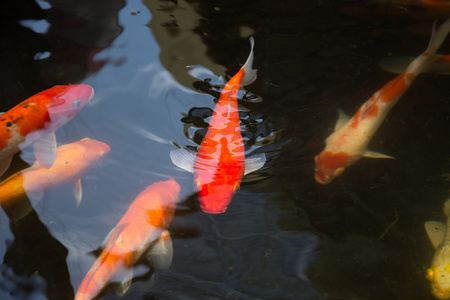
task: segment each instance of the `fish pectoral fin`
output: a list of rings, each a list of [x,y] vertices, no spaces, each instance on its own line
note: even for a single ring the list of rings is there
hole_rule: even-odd
[[[443,242],[445,236],[446,230],[446,226],[444,223],[437,221],[429,221],[425,222],[425,229],[430,240],[432,244],[435,249]]]
[[[4,174],[9,167],[11,163],[12,159],[12,156],[11,156],[9,157],[8,157],[0,161],[0,176]]]
[[[258,170],[263,167],[266,161],[266,157],[264,153],[260,153],[258,154],[254,154],[250,156],[245,159],[245,168],[244,175],[246,175],[250,173]]]
[[[106,249],[106,247],[109,243],[110,239],[113,244],[115,242],[121,233],[127,226],[130,223],[125,223],[118,225],[111,230],[106,237],[103,242],[101,246],[102,249]]]
[[[251,50],[246,62],[245,63],[242,68],[244,70],[245,74],[241,81],[241,85],[244,86],[249,85],[254,82],[257,78],[257,70],[252,68],[254,56],[254,50],[253,52],[254,46],[254,41],[253,37],[250,37],[249,39],[251,47]]]
[[[172,161],[174,165],[189,172],[193,173],[194,171],[194,165],[197,153],[194,151],[182,148],[182,149],[171,150],[169,154]]]
[[[122,296],[127,292],[131,285],[131,284],[133,277],[133,268],[130,268],[126,270],[122,280],[118,286],[115,291],[117,295]]]
[[[25,192],[33,208],[34,207],[44,198],[45,192],[42,190],[28,191],[25,189]]]
[[[74,194],[75,199],[77,204],[77,208],[78,208],[82,200],[82,191],[81,178],[78,178],[75,183],[73,192]]]
[[[341,128],[349,121],[351,117],[345,113],[342,109],[338,109],[337,111],[338,115],[338,118],[335,125],[334,130],[335,131],[336,131]]]
[[[391,156],[378,152],[374,151],[366,150],[365,154],[363,155],[364,157],[373,158],[380,158],[395,159],[395,157]]]
[[[201,65],[189,65],[191,66],[187,66],[188,71],[187,72],[189,75],[197,79],[207,82],[212,85],[219,86],[225,86],[226,83],[222,76],[216,76],[212,71]]]
[[[34,154],[37,160],[43,167],[48,169],[52,166],[56,159],[57,148],[56,141],[56,137],[53,132],[43,136],[34,143]]]
[[[167,230],[164,230],[160,238],[152,244],[149,248],[146,253],[146,258],[155,268],[160,269],[164,269],[168,268],[171,264],[173,255],[173,248],[171,239],[170,234]]]

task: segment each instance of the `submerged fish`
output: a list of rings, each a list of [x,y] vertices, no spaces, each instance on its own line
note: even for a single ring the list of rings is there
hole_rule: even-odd
[[[436,250],[431,266],[427,272],[427,277],[431,282],[433,295],[438,299],[450,299],[450,224],[450,198],[444,203],[444,213],[447,218],[447,224],[436,221],[427,221],[425,224],[425,228],[428,236],[432,244]]]
[[[397,57],[389,57],[383,58],[378,61],[378,64],[383,70],[394,73],[401,74],[414,59],[414,57],[401,56]],[[443,75],[450,75],[450,55],[435,54],[429,64],[424,68],[423,73],[428,72]]]
[[[349,118],[341,112],[335,127],[335,131],[326,139],[326,147],[315,159],[316,168],[315,173],[316,181],[321,184],[327,184],[342,173],[345,169],[352,165],[362,157],[383,158],[392,158],[392,157],[379,153],[367,150],[367,146],[373,136],[381,125],[390,110],[398,101],[403,94],[409,87],[417,76],[425,69],[444,40],[450,30],[450,19],[444,22],[437,31],[433,29],[431,38],[427,49],[410,64],[403,73],[386,84],[383,88],[378,91],[366,102],[361,107],[352,118]]]
[[[198,192],[201,208],[205,213],[224,213],[234,194],[239,187],[243,176],[259,169],[264,165],[266,159],[264,154],[258,154],[245,158],[243,142],[240,129],[240,122],[236,95],[240,86],[249,85],[257,79],[256,69],[252,69],[254,40],[250,37],[251,51],[245,65],[230,80],[223,89],[213,112],[206,135],[198,149],[198,153],[186,149],[170,150],[171,161],[178,167],[194,173],[194,185]]]
[[[102,253],[95,262],[83,280],[75,296],[75,300],[86,300],[95,298],[106,286],[109,282],[120,279],[121,283],[117,293],[123,294],[129,289],[133,275],[133,266],[140,257],[145,253],[156,268],[166,268],[170,266],[172,259],[172,242],[167,228],[172,219],[180,190],[180,186],[173,178],[167,181],[154,183],[146,188],[132,203],[127,211],[117,225],[110,233],[105,240],[105,246]]]
[[[82,109],[86,102],[92,98],[94,94],[93,88],[85,84],[61,86],[60,85],[43,91],[25,100],[8,111],[0,115],[0,176],[4,173],[9,166],[13,155],[22,149],[34,142],[34,150],[36,158],[40,161],[42,165],[48,168],[53,164],[56,156],[56,139],[54,133],[58,128],[65,124],[70,120]]]
[[[34,165],[15,174],[0,183],[0,202],[3,207],[8,207],[17,203],[26,197],[32,200],[40,200],[46,190],[71,182],[75,184],[74,194],[79,205],[82,195],[80,176],[91,168],[103,155],[108,153],[111,150],[107,144],[88,138],[73,143],[60,146],[58,148],[56,159],[53,165],[48,169],[42,166],[38,159]]]

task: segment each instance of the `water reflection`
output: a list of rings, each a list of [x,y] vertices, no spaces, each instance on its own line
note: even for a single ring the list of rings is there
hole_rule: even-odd
[[[98,60],[93,56],[103,49],[109,47],[114,39],[120,34],[121,29],[117,22],[117,11],[124,6],[124,0],[111,1],[107,6],[97,2],[83,1],[72,4],[65,1],[40,1],[26,0],[21,2],[11,1],[2,2],[2,45],[2,68],[0,84],[3,92],[2,111],[5,111],[31,95],[54,85],[80,82],[90,73],[99,71],[105,64],[112,63],[109,59]]]
[[[45,295],[46,299],[73,299],[74,293],[70,281],[70,277],[66,262],[68,251],[63,245],[50,234],[48,230],[40,221],[36,212],[32,210],[24,217],[19,220],[10,222],[10,228],[13,235],[13,240],[9,244],[3,259],[1,270],[2,277],[0,288],[3,292],[2,298],[7,295],[13,299],[41,299]]]
[[[73,297],[73,287],[78,287],[95,260],[102,241],[127,210],[133,197],[149,183],[174,176],[181,186],[180,201],[169,230],[173,240],[174,255],[171,268],[138,276],[122,299],[209,299],[321,299],[325,298],[404,299],[433,299],[425,273],[433,254],[423,228],[423,222],[441,214],[442,199],[448,195],[448,139],[444,138],[449,130],[447,96],[450,92],[447,79],[433,75],[421,78],[406,96],[405,104],[393,111],[373,142],[373,148],[394,155],[398,159],[388,164],[362,159],[351,171],[324,188],[315,183],[313,157],[319,153],[335,122],[337,107],[352,112],[379,87],[395,76],[380,69],[377,64],[379,58],[394,55],[416,55],[428,41],[431,22],[440,15],[427,15],[419,23],[410,9],[401,15],[392,15],[385,9],[374,10],[364,1],[237,1],[146,1],[142,3],[114,1],[115,13],[102,1],[86,5],[92,12],[85,24],[100,23],[105,10],[105,37],[123,28],[115,39],[99,38],[99,45],[108,45],[92,59],[106,63],[85,81],[96,89],[96,97],[74,119],[57,132],[58,141],[68,143],[88,136],[110,144],[111,151],[100,169],[91,170],[83,179],[84,200],[76,210],[68,185],[50,190],[36,208],[42,223],[69,252],[59,271],[69,270],[71,286],[62,285],[61,299]],[[249,35],[255,35],[255,64],[260,76],[239,103],[241,128],[247,151],[257,150],[268,154],[268,164],[256,174],[249,174],[225,214],[210,216],[200,211],[191,176],[173,167],[168,154],[174,143],[194,147],[201,143],[221,87],[220,76],[226,80],[238,71],[247,55]],[[19,65],[1,78],[12,85],[4,88],[19,99],[5,101],[6,110],[35,92],[45,89],[37,64],[56,71],[52,85],[83,78],[78,71],[86,68],[70,66],[70,57],[85,37],[95,44],[95,38],[84,30],[59,30],[76,42],[62,41],[71,51],[50,51],[48,42],[30,29],[19,26],[17,20],[31,19],[26,8],[10,14],[18,19],[10,22],[20,39],[11,38],[5,49],[9,57],[4,66]],[[20,287],[28,278],[14,278],[18,285],[10,285],[12,270],[4,264],[1,270],[1,297],[8,298],[35,293],[41,296],[48,285],[40,276],[29,276],[32,293]],[[58,19],[61,26],[82,26],[85,9],[70,1],[59,1],[58,6],[67,13],[73,7],[75,17]],[[6,216],[0,219],[2,241],[13,239]],[[198,64],[203,66],[217,76],[192,73],[185,67]],[[38,9],[35,19],[43,19],[42,10],[56,9],[56,4]],[[111,287],[100,297],[118,299]],[[24,168],[22,163],[13,161],[12,173]],[[52,58],[61,57],[61,65],[49,66]],[[49,21],[48,33],[55,34],[56,25]],[[19,230],[24,234],[35,234],[29,227]],[[8,252],[8,258],[20,257],[20,252]],[[92,57],[88,55],[81,65],[86,66]],[[28,54],[25,39],[34,50]],[[8,294],[20,289],[24,294]],[[2,242],[0,253],[7,251]]]

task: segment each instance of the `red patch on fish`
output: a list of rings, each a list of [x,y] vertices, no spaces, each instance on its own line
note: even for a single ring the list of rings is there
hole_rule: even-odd
[[[411,73],[405,73],[407,74],[402,74],[392,80],[387,84],[379,91],[379,95],[380,101],[385,103],[397,100],[408,88],[412,79],[414,79],[415,75]]]
[[[13,155],[14,153],[5,154],[1,152],[8,144],[9,139],[16,137],[18,143],[22,142],[26,136],[35,131],[48,127],[48,131],[52,132],[69,120],[76,114],[93,95],[93,89],[89,86],[84,84],[76,85],[57,86],[43,91],[25,100],[6,112],[0,117],[0,157],[3,155]],[[64,118],[65,122],[60,122],[60,118]]]

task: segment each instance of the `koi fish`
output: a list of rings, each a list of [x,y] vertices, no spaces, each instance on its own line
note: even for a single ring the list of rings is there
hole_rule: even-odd
[[[6,171],[10,164],[13,155],[34,142],[34,152],[36,157],[42,165],[48,168],[52,165],[56,157],[56,140],[54,132],[60,127],[65,124],[70,120],[82,109],[86,102],[92,98],[94,94],[93,88],[85,84],[78,85],[56,86],[41,92],[25,100],[0,116],[0,176]]]
[[[0,202],[3,207],[7,207],[20,201],[26,197],[35,201],[40,200],[43,196],[45,191],[58,186],[71,182],[75,184],[74,194],[78,205],[81,201],[82,193],[80,176],[91,168],[104,155],[111,151],[107,144],[88,138],[86,138],[70,144],[59,146],[54,164],[48,169],[42,166],[38,160],[30,167],[19,172],[9,177],[0,184]]]
[[[166,228],[172,220],[180,189],[178,184],[173,178],[167,181],[154,183],[146,188],[132,203],[117,225],[109,234],[105,240],[105,245],[104,249],[83,280],[75,296],[75,300],[86,300],[95,298],[115,277],[122,276],[122,281],[117,293],[122,295],[127,291],[131,283],[133,272],[132,267],[141,256],[145,253],[156,268],[167,268],[171,265],[173,248],[170,235]]]
[[[243,141],[240,129],[240,122],[236,95],[241,84],[243,86],[253,83],[257,77],[257,70],[252,69],[254,40],[250,37],[251,51],[245,64],[226,84],[214,109],[207,132],[198,149],[198,153],[185,149],[170,150],[170,158],[175,165],[194,174],[194,186],[197,190],[200,204],[202,211],[214,214],[225,212],[244,175],[259,169],[264,165],[266,159],[264,154],[258,154],[245,158]]]
[[[433,258],[431,267],[427,271],[427,278],[431,281],[432,293],[437,299],[450,299],[450,224],[450,198],[444,203],[444,213],[447,218],[447,224],[437,221],[427,221],[425,224],[425,229],[430,240],[433,246],[436,250],[436,252]]]
[[[387,155],[367,150],[367,146],[373,136],[381,125],[390,110],[398,101],[403,94],[409,87],[417,76],[425,69],[444,40],[450,30],[450,18],[442,24],[438,30],[433,29],[432,35],[427,49],[410,64],[404,72],[389,82],[372,96],[369,100],[364,103],[352,118],[349,118],[340,112],[338,120],[335,127],[335,131],[326,139],[326,147],[319,155],[315,157],[315,166],[316,164],[315,177],[316,181],[321,184],[328,184],[335,178],[341,174],[344,170],[352,165],[362,157],[383,158],[394,158]]]

